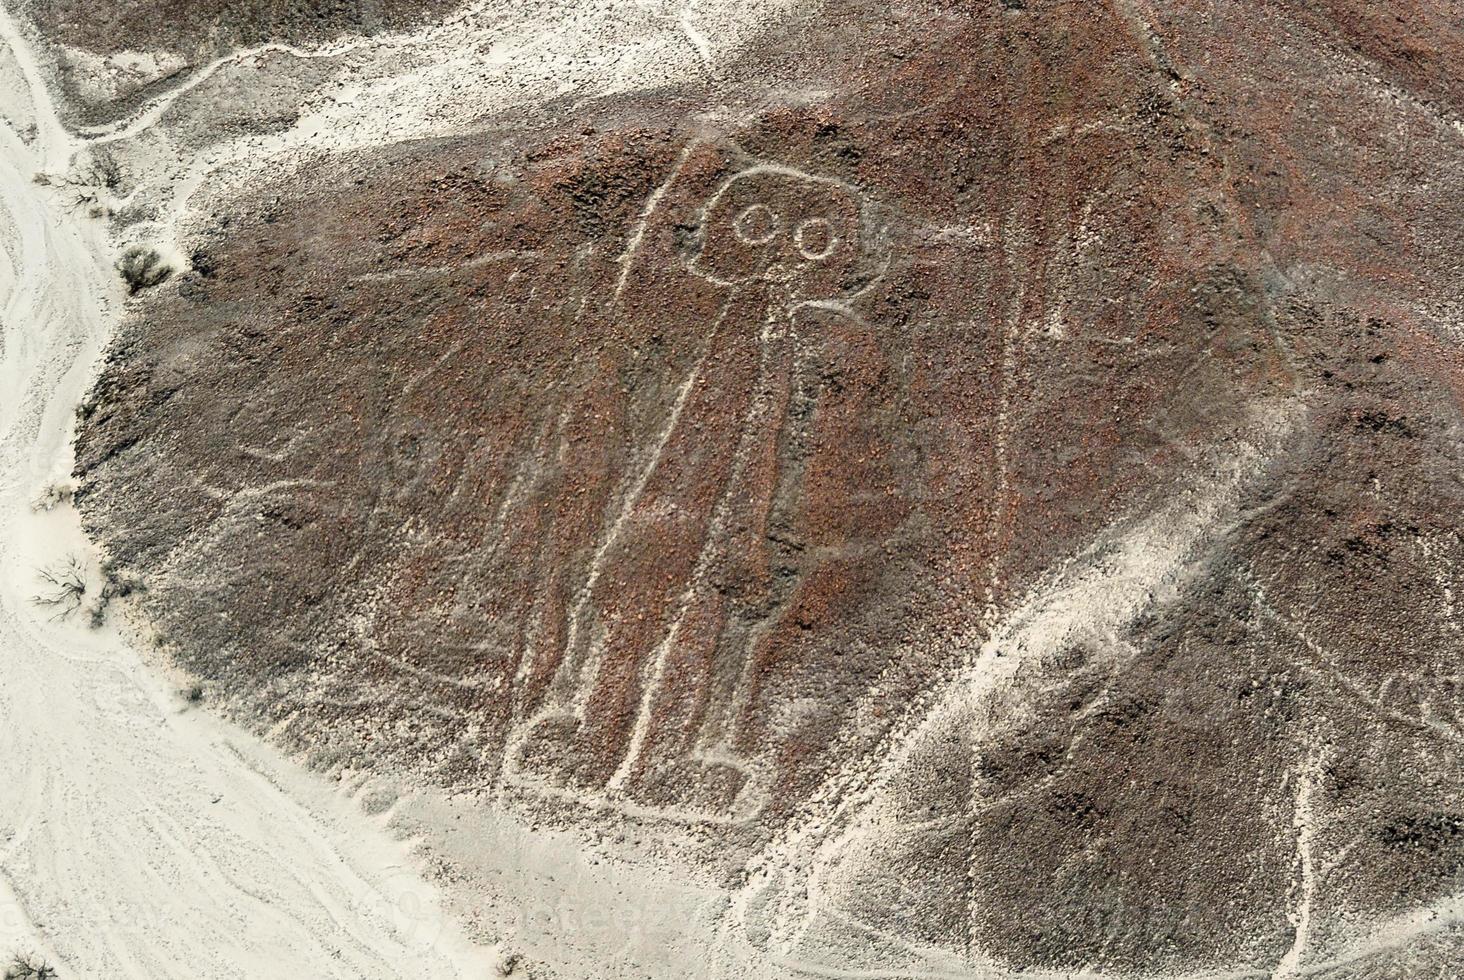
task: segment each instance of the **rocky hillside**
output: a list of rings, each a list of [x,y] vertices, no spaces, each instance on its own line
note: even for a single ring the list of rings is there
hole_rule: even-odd
[[[719,926],[756,951],[758,976],[1183,975],[1403,978],[1451,975],[1464,874],[1464,691],[1460,691],[1464,220],[1463,23],[1448,0],[1202,3],[911,0],[792,6],[731,56],[662,84],[559,93],[428,136],[293,153],[187,212],[184,271],[140,296],[80,417],[78,478],[84,518],[167,654],[199,677],[213,703],[326,770],[384,770],[586,836],[647,840],[644,862],[672,853],[730,896]],[[39,29],[101,57],[142,46],[194,53],[445,16],[444,4],[191,4],[158,36],[135,2],[93,20],[44,4]]]

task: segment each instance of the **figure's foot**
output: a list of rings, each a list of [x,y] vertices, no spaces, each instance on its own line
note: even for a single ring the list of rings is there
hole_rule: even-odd
[[[568,710],[544,712],[524,724],[506,752],[504,779],[510,783],[557,795],[578,796],[585,802],[597,797],[612,807],[655,814],[679,822],[742,822],[755,818],[766,803],[763,782],[749,762],[737,756],[719,753],[685,757],[654,766],[628,778],[614,774],[621,755],[609,747],[612,740],[593,740],[583,719]]]
[[[665,813],[668,817],[692,822],[705,821],[740,822],[754,818],[764,805],[761,783],[752,767],[739,757],[720,756],[693,756],[655,767],[635,780],[629,790],[637,801]]]

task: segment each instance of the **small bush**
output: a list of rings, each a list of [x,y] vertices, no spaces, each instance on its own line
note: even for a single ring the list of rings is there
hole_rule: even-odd
[[[31,598],[35,605],[53,609],[52,620],[63,619],[81,608],[87,592],[86,572],[82,562],[74,556],[49,569],[39,569],[38,574],[44,586],[41,592]]]
[[[32,503],[32,510],[39,512],[49,512],[60,506],[71,503],[75,487],[68,483],[50,483]]]
[[[124,252],[117,265],[118,271],[128,286],[130,294],[134,295],[141,291],[161,284],[172,276],[173,270],[163,259],[156,250],[142,246],[133,246]]]
[[[85,179],[94,186],[98,186],[114,193],[122,186],[122,175],[120,167],[113,155],[105,149],[95,149],[92,154],[92,164],[86,174]]]
[[[59,976],[56,970],[43,960],[34,956],[23,954],[16,954],[12,958],[3,976],[3,980],[55,980]]]

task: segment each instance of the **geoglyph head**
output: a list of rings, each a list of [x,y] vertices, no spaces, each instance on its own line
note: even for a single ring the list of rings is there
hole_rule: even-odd
[[[708,202],[702,215],[702,248],[690,264],[693,272],[722,286],[736,286],[759,281],[785,284],[789,292],[804,300],[847,298],[865,287],[879,272],[877,235],[866,217],[866,202],[848,185],[776,165],[761,165],[739,173],[726,182]]]

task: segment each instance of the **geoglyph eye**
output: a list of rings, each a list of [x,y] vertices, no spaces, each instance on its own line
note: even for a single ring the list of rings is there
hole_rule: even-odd
[[[812,295],[849,296],[858,288],[857,273],[872,263],[874,257],[865,253],[864,199],[856,188],[777,164],[752,166],[727,178],[701,207],[696,251],[687,264],[693,273],[720,286],[734,286],[759,281],[781,283],[805,298]]]
[[[794,242],[800,254],[806,259],[812,261],[820,261],[829,257],[838,246],[839,240],[830,221],[824,218],[814,217],[804,221],[795,229]]]
[[[767,245],[777,237],[780,231],[780,221],[776,213],[763,204],[755,204],[746,208],[738,214],[733,223],[733,230],[739,240],[746,244],[758,246]]]

